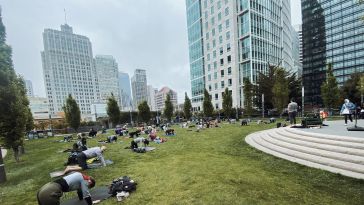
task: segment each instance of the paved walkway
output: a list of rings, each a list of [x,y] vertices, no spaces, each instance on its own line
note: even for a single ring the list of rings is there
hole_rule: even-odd
[[[355,121],[352,122],[348,121],[348,125],[346,127],[344,124],[344,119],[340,120],[334,121],[324,121],[324,124],[329,126],[323,126],[322,128],[318,129],[302,129],[302,131],[324,134],[337,135],[342,136],[359,137],[364,138],[364,131],[349,131],[348,132],[347,127],[352,127],[355,125]],[[362,118],[360,121],[359,119],[357,125],[361,127],[364,127],[364,121]]]
[[[5,149],[1,149],[3,159],[4,157],[5,159],[6,153],[7,155],[7,150]]]

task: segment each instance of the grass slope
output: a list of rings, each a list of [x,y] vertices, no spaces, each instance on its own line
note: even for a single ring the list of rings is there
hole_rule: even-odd
[[[200,133],[177,128],[177,137],[170,137],[167,143],[159,145],[153,143],[157,150],[144,154],[137,154],[123,148],[129,145],[130,139],[121,139],[115,144],[109,145],[104,158],[113,160],[114,164],[105,168],[87,171],[90,175],[95,177],[98,185],[107,185],[115,178],[125,175],[130,176],[138,182],[137,191],[124,201],[125,204],[248,204],[364,204],[364,180],[358,180],[303,166],[268,155],[256,150],[245,143],[244,139],[246,135],[252,132],[272,127],[274,125],[254,125],[243,127],[236,125],[222,125],[224,128],[215,128],[204,130]],[[71,143],[54,143],[54,138],[29,141],[26,142],[26,154],[22,156],[22,163],[15,163],[10,152],[5,160],[8,182],[0,186],[0,204],[36,204],[36,192],[44,184],[50,181],[49,172],[63,169],[62,165],[68,154],[56,152],[71,147]],[[103,205],[116,204],[116,199],[112,198],[101,203]],[[89,146],[97,146],[96,139],[88,141]],[[77,193],[66,193],[65,198],[75,196]]]

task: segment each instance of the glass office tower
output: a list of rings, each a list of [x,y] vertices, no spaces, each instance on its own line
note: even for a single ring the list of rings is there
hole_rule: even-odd
[[[305,88],[305,100],[306,104],[314,106],[321,106],[322,102],[320,88],[322,83],[326,78],[327,63],[332,63],[334,74],[340,86],[343,85],[345,81],[349,79],[351,74],[360,72],[364,72],[364,22],[361,18],[364,14],[364,4],[360,5],[357,1],[349,0],[302,0],[302,11],[303,23],[302,27],[303,33],[303,84]]]
[[[290,0],[284,0],[279,1],[271,0],[186,0],[187,12],[188,38],[189,42],[190,62],[192,97],[192,105],[195,110],[200,110],[203,97],[203,90],[206,88],[211,96],[214,107],[218,110],[222,108],[223,94],[226,88],[232,93],[233,103],[233,107],[243,107],[243,78],[249,78],[251,82],[255,83],[259,72],[266,72],[269,65],[278,65],[292,71],[294,65],[292,54],[292,29],[290,17]]]

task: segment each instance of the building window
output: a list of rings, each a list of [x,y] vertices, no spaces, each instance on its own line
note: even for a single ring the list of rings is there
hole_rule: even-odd
[[[207,32],[206,35],[206,40],[210,39],[209,38],[209,32]]]
[[[229,7],[226,7],[225,10],[225,16],[229,15]]]
[[[210,54],[211,53],[207,54],[207,59],[209,62],[210,58]]]
[[[214,78],[216,81],[217,77],[217,72],[214,72]]]
[[[231,67],[228,67],[228,75],[231,75],[232,74]]]
[[[210,84],[208,87],[209,91],[213,90],[212,89],[212,86]]]
[[[220,55],[224,54],[223,53],[223,47],[220,47],[219,51],[220,49]]]
[[[222,24],[219,24],[218,27],[219,32],[221,33],[222,31]]]
[[[217,47],[216,46],[216,41],[215,38],[212,42],[213,44],[213,48]]]
[[[219,89],[218,88],[218,84],[216,82],[215,84],[215,90]]]
[[[211,25],[214,26],[215,22],[215,18],[213,16],[211,19]]]
[[[215,100],[218,100],[218,94],[215,94]]]
[[[229,28],[230,25],[229,20],[228,18],[225,22],[225,25],[226,29]]]
[[[228,63],[231,63],[231,55],[230,55],[228,56],[227,57]]]
[[[226,40],[229,40],[230,38],[230,31],[226,32]]]
[[[228,53],[231,49],[230,43],[227,43],[227,51]]]
[[[208,81],[211,81],[211,74],[208,74]]]
[[[217,69],[217,62],[215,60],[214,65],[214,69]]]
[[[215,36],[215,28],[213,28],[211,32],[212,32],[212,36]]]
[[[232,79],[228,79],[228,86],[232,86]]]
[[[221,88],[224,88],[225,84],[224,85],[224,81],[221,81]]]
[[[218,14],[218,21],[221,21],[221,16],[222,16],[220,11]]]
[[[223,41],[223,37],[221,36],[219,36],[219,42],[221,45]]]
[[[215,109],[219,109],[219,104],[217,102],[215,105]]]
[[[217,8],[220,9],[221,7],[221,1],[218,1],[217,4]]]
[[[210,10],[212,16],[214,13],[214,6],[212,6]],[[226,13],[226,8],[225,11]]]
[[[211,69],[211,65],[209,63],[208,65],[208,71],[212,70]]]
[[[224,64],[224,59],[220,59],[220,65],[223,66]]]
[[[219,71],[221,72],[221,77],[224,77],[224,70]]]

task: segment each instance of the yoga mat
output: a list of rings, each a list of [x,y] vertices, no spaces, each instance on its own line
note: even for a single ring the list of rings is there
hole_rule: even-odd
[[[51,178],[63,176],[63,173],[65,172],[61,171],[54,171],[56,172],[51,172],[50,175]]]
[[[156,149],[155,147],[145,147],[145,149],[148,153],[148,151],[152,151]]]
[[[95,163],[92,163],[87,165],[89,169],[93,169],[97,168],[102,167],[102,164],[99,162]],[[110,165],[113,164],[113,161],[109,160],[105,160],[106,165]]]
[[[108,193],[109,189],[108,187],[104,186],[103,187],[99,187],[91,189],[90,190],[91,197],[93,201],[97,200],[101,200],[102,201],[112,196]],[[61,205],[87,205],[86,201],[82,200],[79,200],[79,199],[76,192],[74,192],[76,196],[74,198],[66,200],[62,202],[61,201]]]

